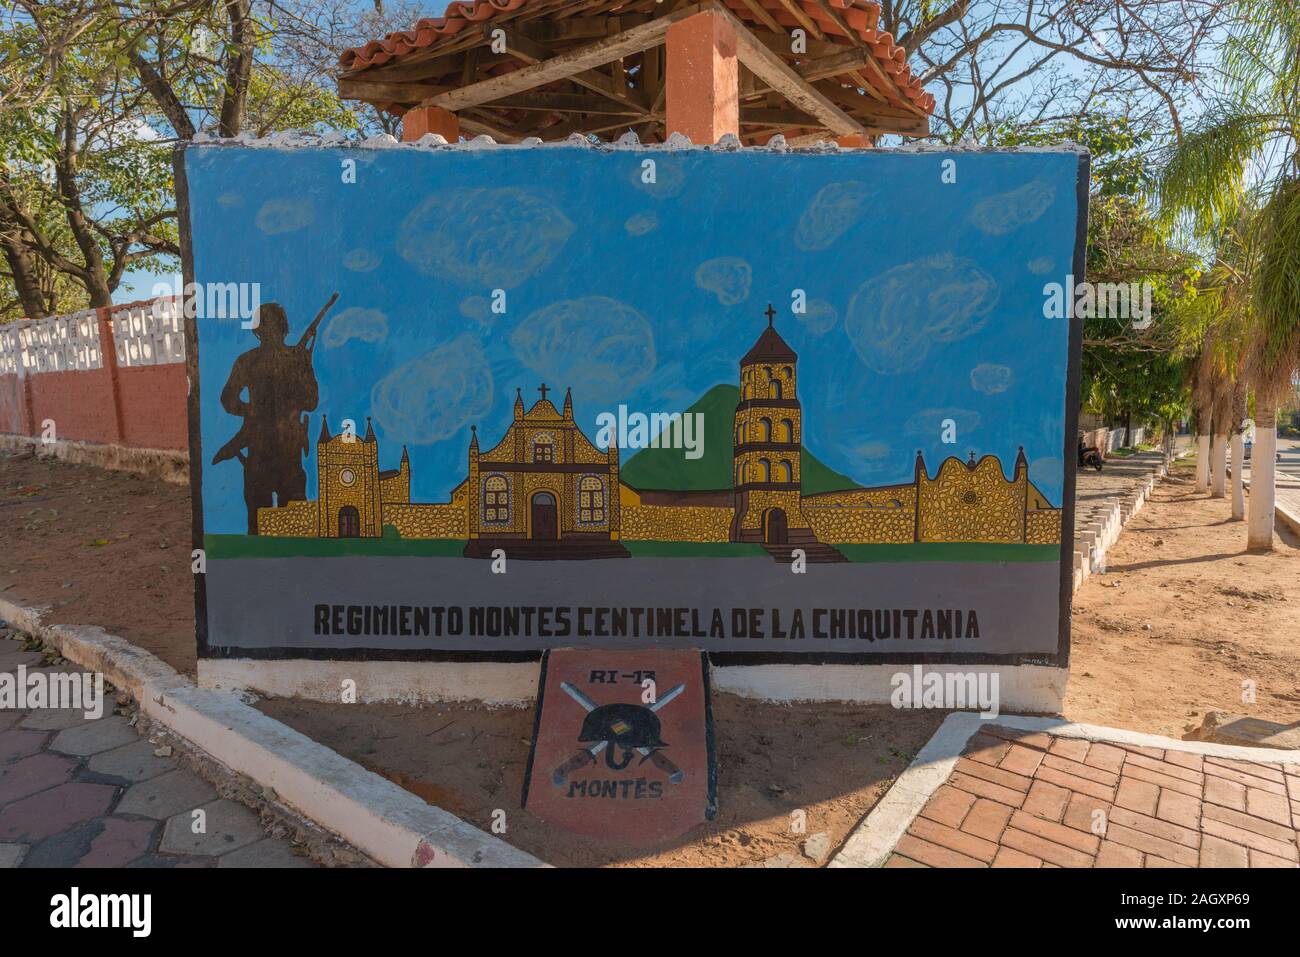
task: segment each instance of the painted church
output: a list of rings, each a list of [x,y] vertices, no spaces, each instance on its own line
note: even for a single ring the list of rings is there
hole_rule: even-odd
[[[835,545],[940,542],[1059,543],[1061,514],[1029,480],[1027,460],[1020,449],[1009,480],[997,456],[946,458],[932,477],[918,451],[910,483],[805,494],[801,482],[802,420],[797,391],[797,355],[775,329],[770,305],[765,329],[740,361],[740,397],[734,413],[731,487],[709,491],[638,490],[621,481],[618,444],[602,451],[575,424],[570,390],[557,410],[544,383],[538,400],[527,409],[519,389],[506,433],[484,452],[476,426],[471,427],[466,476],[444,504],[410,502],[410,461],[404,446],[398,469],[380,471],[377,444],[369,419],[365,435],[332,434],[324,419],[316,448],[318,499],[258,510],[258,535],[332,538],[381,537],[460,539],[467,557],[490,557],[497,548],[519,558],[559,559],[628,557],[627,541],[752,543],[762,546],[778,560],[788,560],[791,548],[803,548],[809,561],[844,561]]]

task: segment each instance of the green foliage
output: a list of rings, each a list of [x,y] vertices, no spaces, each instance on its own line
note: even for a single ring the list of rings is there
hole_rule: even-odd
[[[1224,291],[1206,306],[1221,305],[1222,316],[1199,315],[1207,342],[1217,353],[1226,349],[1238,358],[1233,374],[1249,373],[1256,392],[1271,399],[1288,387],[1300,366],[1300,5],[1290,0],[1238,0],[1223,48],[1222,68],[1225,96],[1207,112],[1196,129],[1174,144],[1155,189],[1165,223],[1182,223],[1193,235],[1213,245],[1220,274],[1211,285]],[[1211,372],[1223,363],[1223,355],[1212,355],[1208,364]]]
[[[16,263],[10,249],[0,261],[0,320],[25,315],[15,276],[19,265],[35,275],[46,312],[63,311],[106,302],[127,272],[175,272],[179,250],[172,169],[172,147],[197,131],[262,135],[288,129],[358,129],[360,119],[338,99],[328,68],[329,52],[312,46],[299,23],[296,34],[271,14],[285,7],[256,0],[206,0],[178,5],[168,0],[70,0],[66,3],[31,3],[29,16],[8,15],[0,54],[0,230],[18,239],[28,262]],[[39,85],[18,82],[27,75],[44,78]],[[248,62],[246,78],[236,66]]]

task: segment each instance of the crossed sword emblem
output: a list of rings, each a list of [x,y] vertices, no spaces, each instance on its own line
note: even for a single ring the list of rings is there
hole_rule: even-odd
[[[603,739],[580,751],[553,771],[553,785],[562,786],[570,773],[594,762],[610,743]],[[639,747],[634,749],[667,775],[671,784],[678,784],[684,779],[684,772],[656,748]],[[599,706],[580,690],[567,682],[561,682],[560,687],[589,714]],[[675,686],[649,706],[650,711],[657,712],[683,692],[686,686],[682,683]]]

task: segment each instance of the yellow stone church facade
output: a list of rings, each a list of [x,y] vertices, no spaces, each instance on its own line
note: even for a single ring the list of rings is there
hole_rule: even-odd
[[[258,510],[258,535],[331,538],[390,536],[463,540],[468,557],[488,557],[498,547],[515,556],[544,559],[627,557],[626,541],[742,542],[762,544],[779,557],[788,547],[804,547],[811,560],[844,560],[832,546],[844,544],[935,542],[1060,543],[1061,514],[1030,481],[1023,449],[1008,480],[997,456],[946,458],[932,478],[918,451],[911,483],[804,495],[801,482],[802,418],[797,392],[797,356],[774,329],[769,306],[768,326],[740,362],[740,397],[733,419],[732,488],[698,492],[638,490],[621,482],[618,444],[601,451],[575,424],[570,391],[558,411],[541,386],[541,398],[528,409],[517,391],[511,424],[499,442],[482,452],[476,426],[471,431],[466,476],[445,503],[411,503],[410,461],[405,447],[397,470],[379,470],[378,445],[369,421],[361,439],[349,432],[332,436],[324,420],[316,450],[318,499]]]

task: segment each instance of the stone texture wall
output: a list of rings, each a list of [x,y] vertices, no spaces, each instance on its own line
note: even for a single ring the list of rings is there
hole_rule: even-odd
[[[316,537],[317,505],[314,501],[294,501],[282,507],[270,507],[258,508],[258,535],[276,537]]]
[[[1026,542],[1030,544],[1059,544],[1061,540],[1061,509],[1040,509],[1027,512],[1026,537]]]
[[[464,507],[452,504],[407,504],[385,503],[382,508],[383,524],[395,526],[402,538],[466,539],[468,535],[468,517]]]
[[[805,505],[804,513],[808,518],[818,540],[830,544],[882,543],[901,544],[913,542],[915,533],[914,514],[912,507],[888,508],[872,508],[861,506],[828,506],[812,507]]]
[[[944,461],[934,481],[921,476],[919,536],[922,542],[1023,542],[1025,538],[1024,514],[1028,489],[1026,476],[1019,471],[1013,481],[1007,482],[997,458],[988,455],[972,469],[954,457]]]
[[[714,542],[727,542],[733,513],[731,508],[702,506],[666,506],[642,505],[623,507],[621,537],[625,540]]]

